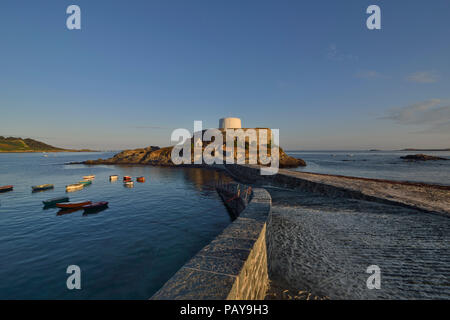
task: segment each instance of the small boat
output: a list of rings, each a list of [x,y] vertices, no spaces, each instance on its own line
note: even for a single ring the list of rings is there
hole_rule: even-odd
[[[12,191],[13,189],[13,185],[8,185],[4,186],[1,186],[0,189],[0,193],[5,192]]]
[[[124,176],[123,179],[124,182],[129,181],[130,181],[133,179],[129,176]]]
[[[88,176],[83,176],[83,179],[86,180],[94,180],[95,179],[95,175],[86,175]]]
[[[34,192],[47,190],[55,188],[53,184],[42,184],[44,185],[40,185],[32,186],[32,191]]]
[[[102,202],[96,202],[86,205],[82,206],[82,210],[83,209],[86,211],[94,211],[101,210],[108,207],[108,202],[104,201],[100,201]]]
[[[145,177],[138,177],[136,178],[137,182],[144,183],[145,181]]]
[[[85,185],[83,186],[90,185],[92,184],[92,180],[81,180],[83,181],[79,181],[79,183]]]
[[[125,188],[126,187],[132,188],[134,185],[133,181],[125,181],[124,184]]]
[[[84,185],[80,183],[76,183],[78,184],[71,184],[66,186],[66,192],[70,192],[77,191],[83,189]]]
[[[63,203],[58,203],[57,202],[56,207],[66,209],[70,209],[81,208],[84,206],[88,205],[92,203],[91,201],[83,201],[85,202],[81,202]]]
[[[117,181],[118,177],[118,175],[110,175],[110,181]]]
[[[53,206],[57,204],[58,203],[69,202],[69,197],[61,197],[57,198],[50,199],[43,201],[44,206]]]

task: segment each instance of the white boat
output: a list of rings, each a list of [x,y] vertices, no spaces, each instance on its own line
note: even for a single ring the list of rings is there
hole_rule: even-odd
[[[71,192],[81,190],[84,188],[84,184],[78,183],[74,184],[71,184],[66,186],[66,192]]]
[[[134,186],[134,182],[132,181],[125,181],[124,184],[125,188],[126,187],[132,188]]]
[[[95,175],[86,175],[88,176],[83,176],[83,179],[86,180],[94,180],[95,179]]]

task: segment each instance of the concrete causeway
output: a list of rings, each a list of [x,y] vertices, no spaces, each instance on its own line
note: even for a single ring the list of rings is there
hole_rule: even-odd
[[[343,299],[450,299],[450,219],[450,186],[445,186],[298,172],[280,169],[278,174],[270,176],[260,176],[260,167],[253,165],[224,165],[225,170],[238,181],[254,184],[252,199],[237,219],[214,240],[189,261],[154,295],[151,299],[299,299],[320,298]],[[370,274],[365,272],[370,265],[378,265],[381,270],[381,289],[368,290],[366,282]]]

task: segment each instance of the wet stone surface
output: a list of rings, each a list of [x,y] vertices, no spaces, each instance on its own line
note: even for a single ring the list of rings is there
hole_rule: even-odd
[[[391,299],[450,299],[450,221],[448,217],[430,214],[398,206],[345,198],[334,198],[306,192],[268,188],[272,198],[272,216],[267,235],[269,244],[268,253],[269,276],[273,286],[296,292],[309,292],[316,295],[333,299],[374,299],[378,298]],[[369,275],[366,270],[369,265],[378,265],[381,270],[381,289],[368,290],[366,283]]]

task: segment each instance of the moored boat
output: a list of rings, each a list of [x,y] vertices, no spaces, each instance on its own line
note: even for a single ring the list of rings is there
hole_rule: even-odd
[[[69,201],[69,197],[58,197],[60,198],[47,199],[49,200],[42,201],[45,206],[49,206],[56,205],[58,203],[70,202]]]
[[[88,205],[92,203],[91,201],[83,201],[85,202],[81,202],[63,203],[58,203],[57,202],[56,207],[60,208],[69,209],[81,208],[84,206]]]
[[[134,185],[133,181],[125,181],[124,184],[125,188],[126,187],[132,188]]]
[[[124,176],[123,179],[124,182],[130,181],[133,179],[129,176]]]
[[[144,183],[145,181],[145,177],[138,177],[136,178],[137,182]]]
[[[83,181],[79,181],[79,183],[85,185],[86,186],[87,185],[91,185],[92,184],[92,180],[81,180]]]
[[[32,191],[34,192],[47,190],[55,188],[53,184],[42,184],[44,185],[40,185],[32,186]]]
[[[96,202],[86,205],[82,206],[82,210],[83,209],[86,211],[94,211],[103,209],[108,207],[108,202],[104,201],[100,201],[102,202]]]
[[[110,175],[110,181],[116,181],[118,179],[118,175]]]
[[[95,179],[95,175],[86,175],[88,176],[83,176],[83,179],[86,180],[91,180]]]
[[[0,189],[0,193],[2,192],[6,192],[14,190],[13,189],[13,185],[7,185],[5,186],[1,186]]]
[[[83,189],[84,185],[80,183],[75,183],[77,184],[71,184],[66,186],[66,191],[69,192],[77,191]]]

